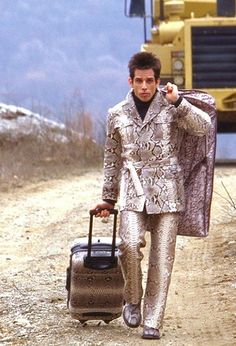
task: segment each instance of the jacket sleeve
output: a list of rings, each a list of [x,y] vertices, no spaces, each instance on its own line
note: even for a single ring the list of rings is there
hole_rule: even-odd
[[[116,115],[109,112],[107,122],[107,132],[105,144],[104,157],[104,179],[102,195],[102,200],[110,200],[116,202],[118,198],[119,191],[119,187],[120,173],[122,163],[121,156],[121,144],[120,135],[118,129],[115,125],[116,119]]]
[[[176,109],[178,116],[178,124],[180,128],[182,128],[188,132],[189,134],[197,136],[204,136],[209,130],[211,126],[211,120],[209,115],[205,112],[193,105],[184,98],[183,98],[181,102]]]

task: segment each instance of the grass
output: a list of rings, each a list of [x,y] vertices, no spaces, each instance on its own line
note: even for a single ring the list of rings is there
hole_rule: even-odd
[[[81,174],[85,170],[95,167],[101,167],[103,159],[103,148],[91,139],[85,137],[76,140],[69,136],[69,141],[65,143],[52,141],[46,133],[43,138],[39,138],[29,135],[13,141],[13,139],[1,137],[0,142],[0,191],[7,191],[12,188],[19,187],[32,182],[57,178],[61,178],[67,175]]]

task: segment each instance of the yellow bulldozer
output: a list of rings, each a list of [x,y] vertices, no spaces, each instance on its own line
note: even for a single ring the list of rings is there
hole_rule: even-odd
[[[129,17],[143,17],[144,29],[144,42],[141,47],[142,51],[152,52],[160,58],[162,65],[161,83],[164,84],[168,81],[175,83],[181,89],[199,89],[207,92],[215,98],[217,110],[218,133],[236,133],[236,0],[125,0],[125,15]]]

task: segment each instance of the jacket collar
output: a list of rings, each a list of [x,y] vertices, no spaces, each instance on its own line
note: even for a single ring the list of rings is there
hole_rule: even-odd
[[[127,101],[124,106],[124,111],[128,112],[133,121],[142,127],[146,126],[153,118],[158,116],[163,106],[169,105],[159,88],[151,104],[143,121],[142,120],[136,108],[132,94],[132,88],[127,95],[126,100]]]

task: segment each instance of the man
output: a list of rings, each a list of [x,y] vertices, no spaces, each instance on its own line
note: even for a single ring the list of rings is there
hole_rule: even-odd
[[[180,214],[185,209],[185,198],[183,180],[183,173],[178,161],[178,155],[184,131],[188,131],[191,135],[202,136],[206,134],[211,125],[211,121],[209,115],[191,104],[184,98],[179,95],[177,86],[168,82],[164,89],[159,89],[161,65],[159,59],[150,53],[141,52],[134,55],[129,62],[129,82],[131,89],[126,99],[114,107],[110,109],[107,123],[107,135],[105,147],[104,170],[103,201],[96,206],[98,210],[97,216],[109,216],[109,209],[113,208],[119,197],[120,207],[120,227],[119,234],[121,241],[119,248],[119,254],[125,281],[124,298],[126,303],[123,312],[123,317],[126,324],[132,328],[138,327],[142,321],[143,329],[142,339],[159,339],[166,303],[174,259],[176,238]],[[141,303],[143,295],[141,263],[143,255],[140,249],[145,246],[145,231],[151,231],[151,241],[147,282],[143,302],[143,317],[141,313]]]

